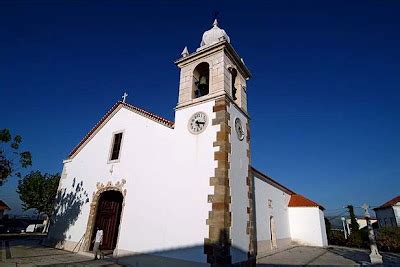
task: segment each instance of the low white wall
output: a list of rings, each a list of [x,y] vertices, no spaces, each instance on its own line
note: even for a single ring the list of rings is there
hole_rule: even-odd
[[[328,245],[325,226],[324,217],[324,213],[317,207],[289,207],[289,216],[291,237],[293,241],[303,245],[320,246],[320,247]]]

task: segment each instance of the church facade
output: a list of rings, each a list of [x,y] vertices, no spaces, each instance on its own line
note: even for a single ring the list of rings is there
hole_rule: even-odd
[[[103,250],[109,250],[122,261],[133,262],[135,256],[143,254],[169,260],[200,264],[231,264],[255,261],[256,256],[296,243],[306,245],[327,246],[323,211],[323,207],[289,189],[251,166],[249,115],[247,111],[247,80],[252,76],[243,61],[231,45],[229,37],[215,20],[212,28],[204,33],[200,47],[192,54],[185,48],[180,59],[175,62],[180,70],[179,92],[175,115],[175,123],[122,101],[115,104],[73,150],[64,162],[58,193],[55,216],[49,231],[48,242],[66,250],[77,251],[90,251],[94,234],[97,228],[104,230]]]

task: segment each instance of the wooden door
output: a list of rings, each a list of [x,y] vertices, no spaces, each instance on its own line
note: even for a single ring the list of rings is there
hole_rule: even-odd
[[[99,228],[103,230],[103,241],[101,247],[102,250],[111,250],[115,248],[117,239],[119,224],[121,210],[122,204],[122,200],[110,194],[107,194],[101,198],[99,203],[97,215],[96,220],[96,225],[95,229]],[[95,236],[96,229],[94,233]]]

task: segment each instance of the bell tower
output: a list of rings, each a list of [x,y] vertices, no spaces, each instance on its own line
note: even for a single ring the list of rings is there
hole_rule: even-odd
[[[204,33],[202,39],[200,46],[195,52],[189,53],[187,47],[183,50],[181,58],[174,62],[180,69],[179,95],[177,109],[179,109],[223,95],[228,96],[243,112],[247,113],[247,91],[246,82],[250,77],[250,73],[243,61],[230,44],[230,38],[223,29],[219,28],[217,20],[215,20],[212,28]]]
[[[210,29],[204,32],[200,46],[191,54],[185,46],[181,58],[174,62],[180,69],[179,94],[176,110],[174,130],[179,137],[179,144],[184,144],[182,151],[184,158],[181,169],[186,171],[184,181],[192,184],[199,183],[192,192],[198,201],[189,203],[193,209],[200,213],[191,216],[192,222],[196,216],[201,225],[196,226],[204,241],[204,255],[208,263],[212,265],[226,265],[249,261],[254,261],[256,253],[254,214],[253,183],[250,165],[250,141],[249,118],[247,110],[247,81],[251,75],[243,60],[235,51],[226,32],[218,26],[216,19]]]

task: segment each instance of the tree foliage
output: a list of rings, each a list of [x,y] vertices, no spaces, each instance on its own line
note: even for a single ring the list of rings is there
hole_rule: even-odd
[[[376,238],[377,244],[380,250],[392,252],[400,252],[400,228],[398,227],[382,227],[384,228],[380,228],[377,234]]]
[[[353,233],[359,232],[359,225],[356,218],[354,211],[354,207],[352,205],[348,205],[347,208],[350,216],[351,224],[350,226],[351,232],[350,236]]]
[[[22,204],[23,210],[35,209],[39,214],[45,214],[50,217],[53,211],[54,207],[54,203],[56,196],[60,178],[60,176],[58,173],[53,175],[48,173],[43,174],[39,171],[35,171],[30,173],[20,180],[17,188]]]
[[[26,168],[32,165],[31,153],[27,151],[20,151],[20,145],[22,141],[22,136],[16,135],[13,137],[8,129],[0,129],[0,145],[1,143],[0,152],[0,187],[7,179],[7,178],[14,175],[21,178],[20,168]]]

